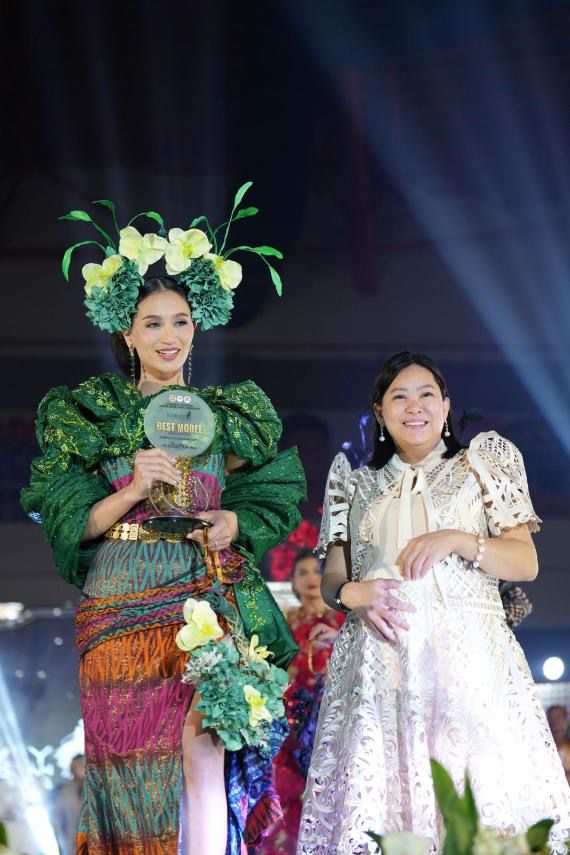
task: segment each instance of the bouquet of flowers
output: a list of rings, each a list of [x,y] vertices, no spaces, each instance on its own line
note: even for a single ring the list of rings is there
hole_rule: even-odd
[[[260,646],[258,636],[254,634],[248,642],[236,624],[232,628],[232,635],[225,634],[218,620],[218,616],[208,601],[189,598],[184,605],[185,626],[178,632],[176,642],[179,648],[192,654],[186,666],[183,681],[194,685],[200,696],[196,709],[203,715],[203,725],[214,730],[227,750],[234,752],[247,745],[270,751],[271,726],[274,721],[285,719],[283,696],[288,680],[286,671],[267,662],[272,653],[264,646]],[[224,616],[229,618],[229,610]]]
[[[435,795],[444,821],[446,832],[442,855],[531,855],[531,853],[549,853],[548,840],[550,830],[554,823],[551,819],[542,820],[531,827],[526,833],[502,838],[497,830],[481,826],[476,805],[468,776],[465,777],[464,795],[460,797],[449,774],[438,762],[432,759],[431,764]],[[382,836],[369,831],[369,836],[377,845],[377,852],[383,855],[426,855],[431,845],[431,841],[407,832],[393,833]]]

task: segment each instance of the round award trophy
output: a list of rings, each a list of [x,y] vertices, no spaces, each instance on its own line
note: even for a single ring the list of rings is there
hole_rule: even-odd
[[[166,535],[185,535],[197,528],[207,528],[211,524],[193,516],[193,511],[208,509],[210,495],[207,487],[192,471],[192,459],[206,452],[213,440],[215,431],[215,419],[211,409],[203,399],[187,390],[164,390],[152,398],[145,409],[144,424],[146,436],[154,447],[162,448],[176,459],[176,466],[183,476],[178,485],[171,485],[161,481],[154,481],[150,488],[149,498],[155,514],[142,523],[144,529]]]

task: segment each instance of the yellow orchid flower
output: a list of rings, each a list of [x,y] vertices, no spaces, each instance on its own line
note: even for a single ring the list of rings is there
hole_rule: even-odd
[[[242,279],[242,266],[238,263],[232,260],[226,260],[222,257],[214,254],[209,253],[204,257],[211,261],[219,277],[223,289],[227,291],[233,290],[238,287]]]
[[[249,708],[249,722],[252,727],[257,727],[263,721],[271,722],[272,718],[271,714],[265,705],[266,698],[256,689],[247,683],[244,687],[244,696]]]
[[[154,233],[148,233],[143,236],[134,226],[128,226],[120,230],[120,236],[119,251],[121,255],[137,263],[139,275],[144,276],[149,266],[159,260],[164,256],[168,243],[166,239]]]
[[[253,634],[251,638],[248,652],[248,656],[251,662],[256,662],[254,661],[262,662],[273,654],[268,650],[267,646],[258,646],[259,638],[257,634]]]
[[[176,643],[179,648],[188,652],[222,637],[224,633],[218,622],[216,614],[207,601],[189,598],[186,602],[183,610],[186,626],[180,629],[176,637]]]
[[[123,258],[116,254],[105,258],[102,264],[90,263],[83,266],[82,270],[82,274],[85,280],[85,292],[90,298],[93,288],[98,288],[104,291],[108,286],[109,282],[113,275],[119,270],[123,263]]]
[[[190,267],[193,259],[204,256],[211,249],[212,245],[209,241],[207,236],[201,229],[190,229],[185,231],[179,228],[173,228],[169,230],[166,251],[166,269],[168,274],[177,275]]]

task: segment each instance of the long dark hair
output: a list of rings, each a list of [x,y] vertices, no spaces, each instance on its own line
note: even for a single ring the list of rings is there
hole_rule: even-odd
[[[146,278],[140,288],[138,297],[136,303],[137,308],[143,299],[155,293],[162,291],[174,291],[188,301],[188,293],[187,288],[170,276]],[[130,376],[131,371],[130,362],[130,352],[122,333],[111,333],[111,347],[113,354],[120,369],[125,375]],[[135,350],[134,356],[135,362],[135,382],[139,382],[141,369],[138,355]]]
[[[378,425],[374,411],[374,405],[381,403],[386,392],[400,372],[412,365],[418,365],[430,371],[434,378],[441,392],[443,398],[449,398],[448,388],[442,373],[430,357],[422,354],[414,354],[407,351],[403,351],[392,356],[383,364],[375,380],[372,395],[374,433],[373,442],[373,453],[368,465],[372,468],[379,469],[384,466],[397,450],[394,441],[385,427],[384,430],[385,442],[380,442],[379,436]],[[450,408],[447,420],[450,436],[442,436],[446,446],[446,451],[441,457],[451,458],[464,447],[457,438],[454,431],[451,407]]]

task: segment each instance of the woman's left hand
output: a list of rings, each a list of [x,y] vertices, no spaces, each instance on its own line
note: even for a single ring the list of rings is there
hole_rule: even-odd
[[[443,560],[457,550],[457,537],[460,533],[450,529],[443,529],[413,538],[401,552],[396,562],[400,567],[403,579],[416,580],[422,578],[435,564]]]
[[[309,641],[313,641],[317,644],[315,645],[324,647],[327,646],[332,645],[338,634],[338,629],[327,624],[323,623],[316,623],[309,632],[308,639]]]
[[[197,518],[208,522],[211,524],[208,530],[208,545],[210,550],[219,551],[228,548],[233,540],[238,536],[239,530],[237,516],[234,511],[220,510],[214,510],[194,514]],[[204,543],[204,529],[196,529],[188,535],[188,539],[203,545]]]

